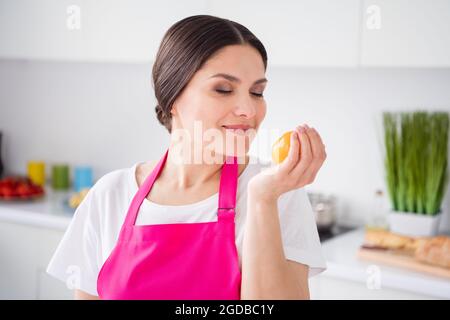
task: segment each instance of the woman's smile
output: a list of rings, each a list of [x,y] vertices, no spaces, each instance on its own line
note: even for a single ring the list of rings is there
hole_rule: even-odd
[[[225,125],[221,127],[225,129],[225,132],[229,132],[238,135],[246,135],[251,129],[255,130],[254,129],[252,126],[248,125]]]

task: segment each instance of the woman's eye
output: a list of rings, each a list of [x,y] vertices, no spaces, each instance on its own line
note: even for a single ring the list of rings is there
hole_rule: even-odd
[[[224,94],[228,94],[232,92],[232,91],[221,90],[217,89],[216,91],[219,93]],[[259,97],[263,97],[263,94],[261,93],[262,94],[258,93],[250,93],[253,95]]]
[[[219,93],[225,94],[230,93],[233,91],[219,90],[218,88],[216,91]]]

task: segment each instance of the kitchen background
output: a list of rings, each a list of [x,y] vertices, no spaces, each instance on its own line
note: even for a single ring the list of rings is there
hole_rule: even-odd
[[[269,57],[267,76],[269,82],[265,94],[268,110],[262,129],[276,128],[284,132],[298,124],[307,123],[318,129],[327,148],[328,157],[316,180],[306,190],[336,197],[336,225],[357,228],[334,239],[323,243],[331,265],[328,272],[311,281],[312,298],[450,298],[450,278],[441,278],[413,272],[409,273],[399,269],[360,262],[346,256],[353,245],[351,234],[362,230],[376,208],[390,209],[386,195],[381,200],[375,198],[376,190],[386,192],[383,145],[382,111],[450,111],[450,0],[427,1],[423,0],[367,1],[358,0],[246,1],[231,0],[224,3],[214,0],[152,2],[148,1],[18,1],[0,0],[0,130],[3,134],[1,154],[6,175],[26,174],[28,160],[41,160],[46,163],[48,182],[50,165],[64,162],[70,166],[87,165],[92,167],[95,180],[113,170],[130,166],[139,161],[158,159],[167,146],[169,136],[154,114],[155,99],[150,85],[152,61],[165,30],[176,21],[193,14],[211,14],[234,20],[248,27],[265,44]],[[32,216],[32,204],[1,202],[0,207],[0,257],[1,263],[0,298],[71,298],[71,292],[63,285],[45,275],[45,267],[70,218],[69,213],[59,216],[53,211],[38,212],[42,220]],[[450,232],[450,198],[448,189],[443,202],[439,233]],[[370,287],[372,265],[380,268],[381,288]],[[21,235],[29,241],[38,239],[39,246],[34,249],[25,243],[10,240]],[[271,150],[252,148],[252,153],[269,160]],[[423,292],[424,282],[431,288]]]

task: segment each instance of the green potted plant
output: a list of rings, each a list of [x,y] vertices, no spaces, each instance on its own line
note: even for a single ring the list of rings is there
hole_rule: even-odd
[[[413,236],[432,236],[437,234],[441,215],[441,205],[446,191],[448,180],[448,151],[449,117],[448,112],[436,112],[414,111],[416,112],[383,113],[383,119],[385,150],[385,159],[386,181],[391,207],[388,217],[389,227],[392,232]]]

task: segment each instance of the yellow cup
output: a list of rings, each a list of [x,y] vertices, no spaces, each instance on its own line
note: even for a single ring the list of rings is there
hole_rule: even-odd
[[[45,163],[40,161],[29,161],[28,164],[28,176],[33,183],[40,186],[44,186],[45,182]]]

